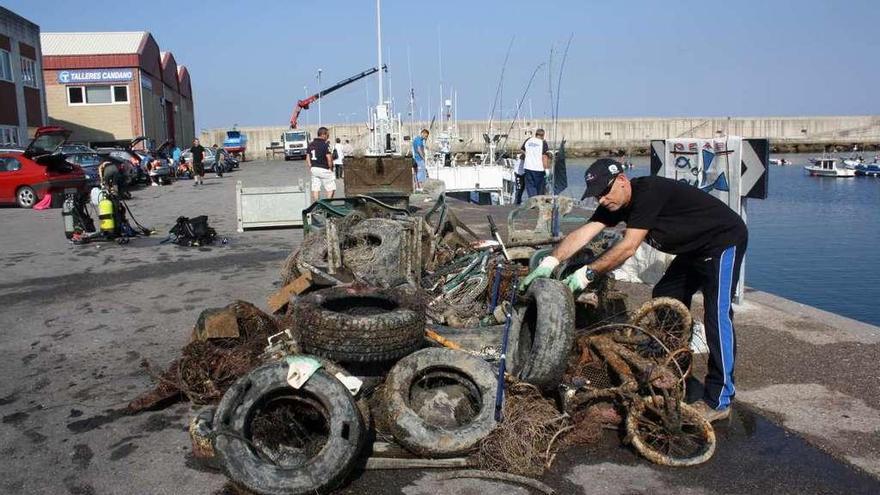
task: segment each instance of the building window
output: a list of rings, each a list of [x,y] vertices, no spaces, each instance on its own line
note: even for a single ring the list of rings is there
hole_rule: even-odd
[[[5,146],[17,146],[21,144],[18,138],[18,128],[10,126],[0,126],[0,145]]]
[[[81,104],[85,103],[84,94],[84,87],[68,87],[68,100],[69,104]]]
[[[113,88],[114,102],[120,103],[123,102],[128,102],[128,86],[114,86]]]
[[[95,85],[93,86],[68,86],[67,88],[69,105],[126,104],[129,102],[128,85],[108,86],[110,85]]]
[[[0,80],[6,80],[4,81],[14,82],[12,71],[10,53],[9,51],[0,48]]]
[[[86,86],[86,102],[90,104],[105,104],[112,103],[111,86]]]
[[[39,88],[39,83],[37,78],[36,65],[35,61],[31,59],[22,56],[20,57],[21,63],[21,67],[22,81],[24,85],[36,88]]]

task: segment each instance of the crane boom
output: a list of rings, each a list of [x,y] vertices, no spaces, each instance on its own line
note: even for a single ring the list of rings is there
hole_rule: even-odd
[[[345,86],[380,71],[378,67],[373,67],[369,69],[341,81],[302,100],[298,100],[290,121],[290,126],[293,130],[297,128],[298,118],[301,111],[309,108],[310,104],[323,97]],[[387,71],[387,65],[382,64],[382,70]]]

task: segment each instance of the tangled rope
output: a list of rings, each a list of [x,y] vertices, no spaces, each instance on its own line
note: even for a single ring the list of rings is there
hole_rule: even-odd
[[[552,400],[544,398],[535,386],[521,382],[509,383],[504,406],[504,421],[498,424],[494,431],[482,441],[476,456],[476,460],[481,469],[504,472],[526,476],[539,477],[551,463],[558,445],[555,440],[571,426],[570,417],[560,413]]]

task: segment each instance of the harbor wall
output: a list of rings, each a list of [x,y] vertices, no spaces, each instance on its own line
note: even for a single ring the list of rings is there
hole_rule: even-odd
[[[873,148],[880,145],[880,116],[822,116],[818,117],[765,117],[743,118],[709,117],[645,118],[594,118],[560,119],[554,127],[551,121],[538,119],[518,124],[511,128],[509,122],[493,123],[497,133],[510,133],[506,145],[507,149],[517,149],[535,128],[544,128],[550,141],[563,137],[567,140],[567,148],[571,154],[587,155],[618,151],[626,151],[632,154],[645,154],[650,140],[679,137],[709,138],[725,135],[734,135],[751,138],[768,138],[776,151],[811,151],[833,145],[850,150],[854,144],[862,148]],[[278,141],[286,126],[239,127],[248,136],[250,156],[256,158],[267,158],[267,147]],[[453,147],[454,151],[470,153],[483,151],[484,141],[482,136],[490,125],[487,121],[458,121],[459,140]],[[363,150],[367,142],[369,131],[365,123],[339,124],[327,124],[333,137],[349,140],[357,153]],[[222,143],[227,128],[203,130],[201,134],[203,144]],[[403,123],[404,132],[407,136],[411,128],[417,133],[419,129],[430,127],[428,122]],[[303,126],[315,135],[317,125]],[[435,123],[433,132],[438,132],[441,126]]]

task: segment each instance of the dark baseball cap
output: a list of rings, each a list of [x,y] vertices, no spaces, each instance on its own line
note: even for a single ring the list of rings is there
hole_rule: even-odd
[[[601,158],[590,165],[585,174],[585,178],[586,188],[581,200],[583,200],[588,197],[597,197],[601,195],[618,175],[623,171],[623,167],[621,163],[609,158]]]

